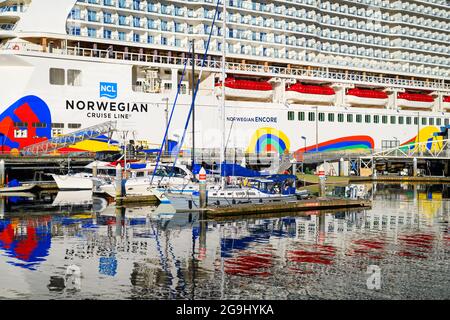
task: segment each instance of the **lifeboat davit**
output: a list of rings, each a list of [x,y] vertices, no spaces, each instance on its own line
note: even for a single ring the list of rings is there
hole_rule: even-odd
[[[335,99],[335,92],[333,88],[325,86],[315,85],[305,85],[298,83],[293,85],[286,89],[286,100],[292,102],[297,102],[317,104],[330,104],[334,103]]]
[[[448,111],[449,109],[450,111],[450,96],[444,96],[443,99],[443,109]]]
[[[268,81],[264,81],[241,80],[233,78],[225,78],[225,96],[228,98],[236,98],[246,100],[268,100],[272,98],[273,94],[273,90],[272,86]],[[220,82],[216,84],[215,92],[216,90],[216,95],[221,95],[222,83]]]
[[[398,107],[407,108],[429,109],[432,108],[434,102],[434,98],[430,95],[426,94],[412,93],[406,92],[404,93],[399,93],[397,97],[397,103]]]
[[[383,107],[387,105],[388,101],[388,96],[386,92],[376,90],[366,89],[354,88],[348,90],[346,97],[346,102],[351,105],[360,106],[368,106]]]

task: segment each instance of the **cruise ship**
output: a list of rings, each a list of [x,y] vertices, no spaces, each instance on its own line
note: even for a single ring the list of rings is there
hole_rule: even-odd
[[[192,89],[199,76],[200,82],[195,102],[195,139],[188,134],[182,148],[189,149],[195,140],[195,148],[220,149],[222,132],[221,125],[225,122],[226,148],[251,153],[297,153],[323,151],[368,151],[442,139],[434,134],[450,122],[450,3],[445,0],[411,0],[407,1],[381,0],[291,0],[269,1],[243,0],[192,0],[0,0],[0,153],[18,153],[26,147],[109,121],[117,121],[118,130],[132,132],[127,137],[148,148],[158,148],[163,140],[168,116],[175,104],[174,115],[168,133],[169,140],[180,143],[192,100]],[[60,152],[99,151],[116,148],[105,135],[71,145]],[[223,87],[225,98],[225,119],[220,115]]]

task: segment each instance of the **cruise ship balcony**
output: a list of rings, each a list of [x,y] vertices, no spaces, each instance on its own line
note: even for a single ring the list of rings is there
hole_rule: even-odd
[[[385,107],[388,102],[388,94],[385,92],[376,90],[356,88],[348,89],[346,96],[346,103],[353,106],[376,107]]]
[[[267,81],[242,80],[229,77],[225,79],[225,94],[226,98],[236,99],[243,100],[261,100],[266,101],[272,98],[273,94],[273,88],[271,84]],[[215,85],[215,92],[218,96],[222,94],[222,82],[220,82]]]
[[[327,86],[313,85],[306,85],[299,83],[293,85],[286,89],[285,96],[287,102],[292,103],[298,103],[323,104],[327,105],[335,103],[335,92],[333,88]]]
[[[426,94],[412,93],[408,92],[403,92],[405,93],[398,93],[397,100],[397,106],[401,108],[424,109],[431,109],[433,106],[434,102],[434,98],[430,95]]]

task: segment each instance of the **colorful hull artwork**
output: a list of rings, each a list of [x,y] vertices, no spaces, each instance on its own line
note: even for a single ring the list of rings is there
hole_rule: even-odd
[[[360,151],[369,150],[374,148],[374,140],[370,136],[363,135],[359,136],[352,136],[344,137],[323,142],[319,143],[316,147],[316,144],[299,149],[294,153],[315,152],[315,151],[322,152],[326,152],[347,150],[354,151]]]
[[[52,131],[51,127],[52,119],[48,105],[43,100],[36,96],[30,95],[20,99],[4,111],[0,116],[0,152],[5,153],[18,154],[20,150],[27,146],[51,139]],[[68,147],[59,149],[57,153],[82,152],[115,151],[119,151],[118,142],[110,140],[105,136],[101,136],[93,139],[82,141]]]
[[[428,126],[421,129],[417,135],[409,140],[401,144],[402,147],[404,147],[404,150],[418,148],[422,151],[429,150],[433,152],[441,150],[443,147],[442,136],[436,136],[433,134],[441,132],[438,128],[433,126]],[[417,143],[425,143],[419,147],[415,145]]]
[[[46,103],[38,97],[30,95],[20,99],[4,111],[0,116],[0,152],[17,153],[19,150],[29,145],[47,140],[51,137],[51,123],[51,115],[48,107]],[[42,124],[47,124],[46,127],[38,127],[37,123]]]
[[[252,137],[249,145],[246,152],[255,154],[259,153],[274,152],[282,153],[289,152],[290,148],[290,141],[286,134],[280,130],[274,128],[268,127],[263,127],[265,128],[260,128],[254,133]]]

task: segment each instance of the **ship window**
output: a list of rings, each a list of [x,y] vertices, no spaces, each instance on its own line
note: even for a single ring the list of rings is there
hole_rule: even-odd
[[[313,112],[309,112],[308,115],[308,120],[311,121],[315,121],[315,113]]]
[[[443,123],[442,122],[441,118],[437,118],[436,121],[436,125],[439,126]]]
[[[28,127],[28,123],[24,122],[14,122],[14,126],[17,127]]]
[[[81,70],[69,70],[71,69],[67,70],[67,84],[70,86],[81,86]]]
[[[325,114],[323,113],[319,113],[318,116],[318,120],[322,122],[326,121],[325,120]]]
[[[434,118],[429,118],[429,125],[434,125]]]
[[[32,122],[32,127],[35,128],[46,128],[47,126],[47,124],[45,123],[38,122],[34,122],[33,124]]]
[[[358,114],[356,116],[356,121],[357,123],[361,123],[362,121],[362,115]]]
[[[411,125],[411,117],[406,117],[406,123],[407,125]]]
[[[338,115],[338,122],[344,122],[344,114],[340,113]]]
[[[382,116],[382,122],[383,124],[387,124],[388,120],[388,117],[386,116]]]
[[[422,125],[427,125],[427,119],[428,118],[424,117],[422,119]]]
[[[371,123],[371,115],[365,115],[365,123]]]
[[[414,117],[414,125],[417,125],[418,123],[418,117]]]
[[[403,116],[399,116],[398,121],[399,124],[404,124],[404,117]]]
[[[69,123],[68,126],[69,129],[77,129],[81,127],[81,124],[73,123]]]
[[[334,114],[332,113],[328,113],[328,121],[330,122],[334,122]]]
[[[64,123],[52,123],[51,126],[53,128],[64,128]]]
[[[450,122],[449,119],[444,119],[444,125],[447,126],[448,126]]]
[[[378,124],[379,122],[379,115],[374,115],[374,123]]]
[[[391,116],[390,119],[390,123],[392,124],[396,124],[396,116]]]
[[[298,120],[300,121],[304,121],[305,119],[305,112],[298,112]]]
[[[294,120],[295,118],[295,113],[293,111],[289,111],[288,114],[288,120]]]
[[[54,68],[50,68],[49,71],[49,78],[50,84],[55,85],[64,85],[65,83],[65,73],[64,69]]]
[[[347,122],[353,122],[353,115],[351,114],[347,114]]]

